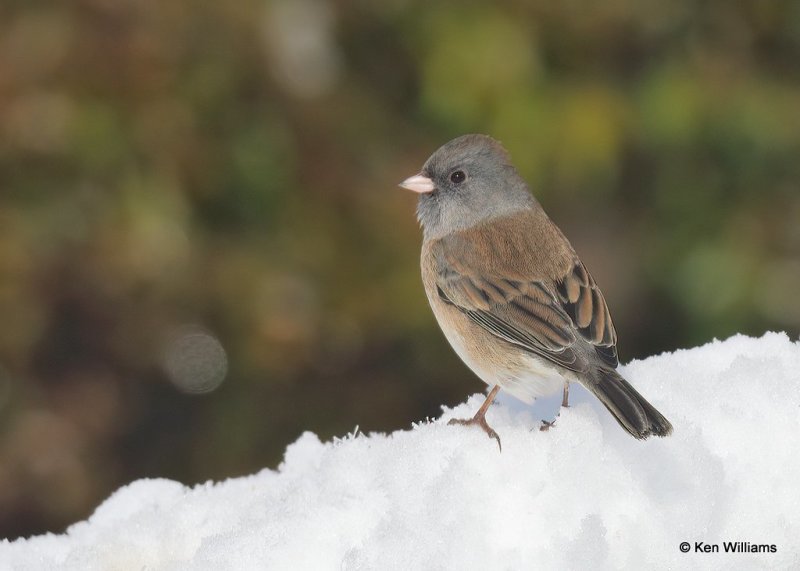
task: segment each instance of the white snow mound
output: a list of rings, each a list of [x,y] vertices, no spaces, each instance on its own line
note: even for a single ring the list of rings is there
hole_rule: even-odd
[[[167,480],[139,480],[117,491],[86,521],[71,526],[66,533],[0,543],[0,569],[134,570],[189,569],[636,569],[800,569],[800,345],[783,334],[769,333],[759,339],[740,336],[631,363],[620,370],[674,425],[672,437],[639,442],[627,435],[593,397],[573,389],[573,406],[562,411],[555,426],[547,432],[538,431],[539,420],[556,414],[560,396],[530,408],[507,398],[490,409],[487,420],[502,435],[503,451],[478,428],[446,426],[448,418],[472,416],[484,398],[479,394],[434,421],[390,434],[351,435],[325,444],[309,431],[288,447],[279,469],[192,488]],[[725,553],[725,542],[740,542],[747,552]],[[689,553],[682,553],[680,543],[689,542]],[[705,546],[720,552],[697,552]]]

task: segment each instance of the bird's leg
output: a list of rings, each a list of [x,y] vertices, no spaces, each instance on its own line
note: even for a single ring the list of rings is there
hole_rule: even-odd
[[[562,400],[561,406],[567,408],[569,407],[568,401],[569,397],[569,382],[565,380],[564,384]],[[540,427],[540,431],[547,431],[555,425],[556,419],[552,421],[548,421],[542,420],[542,426]]]
[[[497,441],[499,449],[502,450],[501,442],[499,436],[488,424],[485,418],[485,414],[499,391],[500,386],[496,385],[489,393],[485,401],[472,419],[451,419],[448,423],[448,425],[452,425],[456,424],[463,425],[478,425],[484,430],[489,437],[493,438]]]

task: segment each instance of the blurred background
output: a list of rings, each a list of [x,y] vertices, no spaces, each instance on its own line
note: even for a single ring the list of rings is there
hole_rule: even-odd
[[[565,231],[604,291],[615,317],[623,362],[740,333],[786,330],[796,338],[800,323],[800,2],[787,1],[531,1],[436,3],[426,1],[240,0],[228,2],[130,0],[5,0],[0,6],[0,538],[55,531],[86,517],[114,488],[140,477],[169,477],[189,484],[247,474],[279,464],[284,447],[308,429],[326,439],[349,432],[401,430],[484,388],[448,347],[429,310],[419,278],[420,233],[414,215],[415,197],[397,187],[442,143],[465,132],[485,132],[501,140],[551,216]]]

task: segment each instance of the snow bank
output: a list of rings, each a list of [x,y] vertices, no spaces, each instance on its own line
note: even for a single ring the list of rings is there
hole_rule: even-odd
[[[73,525],[66,533],[0,543],[0,569],[126,570],[131,569],[571,569],[668,568],[800,569],[800,346],[783,334],[768,334],[758,340],[741,336],[628,364],[622,372],[675,424],[673,437],[639,442],[628,436],[590,396],[573,391],[573,403],[548,433],[536,430],[540,419],[553,417],[559,397],[530,408],[507,399],[491,409],[487,417],[503,439],[503,453],[481,430],[445,425],[448,418],[472,415],[484,397],[476,395],[435,421],[390,434],[356,435],[325,444],[309,432],[290,445],[278,470],[191,488],[166,480],[139,480],[117,491],[86,521]],[[724,553],[726,541],[775,546],[775,553]],[[696,553],[696,542],[719,547],[719,553]],[[683,541],[690,542],[690,553],[679,550]]]

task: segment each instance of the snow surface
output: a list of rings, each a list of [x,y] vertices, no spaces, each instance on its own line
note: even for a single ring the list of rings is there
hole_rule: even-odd
[[[563,411],[553,430],[539,432],[539,420],[554,415],[560,397],[528,407],[508,399],[491,408],[487,418],[503,439],[503,452],[477,428],[446,426],[448,418],[473,415],[484,397],[477,395],[433,421],[390,434],[356,434],[324,444],[309,431],[288,447],[279,469],[191,488],[169,480],[139,480],[117,491],[86,521],[73,525],[66,533],[0,543],[0,569],[136,570],[179,569],[666,569],[800,569],[800,405],[800,345],[783,334],[770,333],[759,339],[741,336],[628,364],[621,372],[675,424],[674,436],[640,442],[627,435],[592,397],[573,389],[573,406]],[[722,541],[775,544],[777,553],[723,553]],[[680,542],[720,544],[720,553],[680,553]]]

